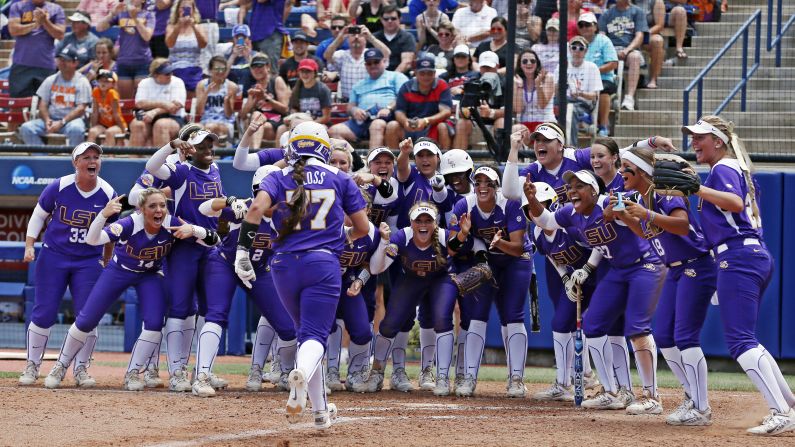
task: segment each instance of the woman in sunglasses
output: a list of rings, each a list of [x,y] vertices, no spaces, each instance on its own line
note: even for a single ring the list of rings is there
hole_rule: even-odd
[[[541,66],[539,57],[536,52],[530,49],[525,49],[520,53],[515,70],[516,75],[514,85],[514,111],[519,114],[520,124],[514,126],[513,132],[520,131],[524,125],[531,133],[540,124],[546,122],[554,122],[553,100],[555,92],[555,82],[552,76]]]
[[[473,55],[475,59],[479,58],[480,54],[487,51],[491,51],[497,54],[499,59],[499,67],[498,72],[501,76],[505,74],[507,57],[507,20],[503,17],[495,17],[491,22],[490,34],[491,40],[479,43]]]
[[[439,44],[438,33],[442,24],[451,24],[447,15],[442,13],[439,8],[440,4],[440,0],[422,0],[426,6],[426,10],[415,18],[415,25],[417,32],[417,51],[426,51],[429,47]],[[448,36],[453,33],[448,32]]]

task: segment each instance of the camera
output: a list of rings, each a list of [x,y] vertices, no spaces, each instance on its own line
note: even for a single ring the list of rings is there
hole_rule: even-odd
[[[348,30],[348,34],[360,34],[361,32],[359,26],[350,26]]]
[[[461,102],[461,107],[479,107],[482,101],[490,102],[493,96],[493,89],[491,84],[480,79],[476,79],[465,83],[463,87],[464,92]]]

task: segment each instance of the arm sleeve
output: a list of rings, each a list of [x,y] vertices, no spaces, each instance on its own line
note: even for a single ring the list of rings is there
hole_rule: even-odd
[[[50,214],[42,208],[40,204],[37,204],[33,211],[28,224],[26,234],[27,237],[31,237],[37,239],[46,221]]]
[[[546,230],[554,230],[562,228],[558,223],[556,218],[557,214],[554,214],[548,210],[545,209],[539,217],[533,219],[534,222],[542,228]]]
[[[205,201],[200,204],[198,209],[201,214],[207,216],[213,217],[217,217],[221,215],[222,210],[216,211],[212,209],[212,204],[215,199],[210,199]]]
[[[523,192],[523,183],[522,179],[519,175],[518,168],[518,164],[511,162],[506,162],[502,180],[502,192],[505,197],[511,200],[520,200]]]
[[[589,264],[594,267],[596,267],[600,264],[602,257],[601,253],[597,250],[592,250],[591,254],[588,259],[587,264]]]
[[[245,147],[240,144],[236,149],[232,164],[234,168],[243,171],[256,171],[260,166],[260,160],[257,153],[251,154],[249,152],[249,147]]]
[[[567,273],[568,275],[568,271],[564,265],[560,265],[556,264],[554,260],[552,258],[548,257],[547,258],[549,261],[554,267],[560,277],[563,278]]]
[[[158,150],[146,163],[146,169],[156,177],[163,180],[167,180],[171,175],[171,170],[164,166],[166,162],[167,157],[172,154],[174,150],[169,142]]]
[[[86,235],[86,243],[93,246],[103,245],[112,241],[106,232],[102,231],[107,220],[100,212],[92,222]],[[119,225],[118,222],[112,225]]]
[[[438,191],[434,189],[432,191],[432,200],[438,205],[444,203],[447,198],[449,193],[447,187],[443,187],[441,191]]]
[[[386,249],[390,243],[381,239],[377,249],[370,259],[370,272],[373,274],[378,274],[383,272],[387,270],[394,260],[386,254]]]

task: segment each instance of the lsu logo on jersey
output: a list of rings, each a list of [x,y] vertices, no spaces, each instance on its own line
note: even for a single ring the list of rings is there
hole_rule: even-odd
[[[73,227],[84,228],[88,228],[95,217],[97,213],[84,210],[77,209],[69,213],[66,206],[61,205],[59,208],[59,219],[65,224]]]
[[[196,182],[189,182],[188,184],[189,198],[195,200],[206,200],[221,197],[223,196],[221,184],[217,182],[211,182],[200,184]]]
[[[270,234],[266,233],[256,233],[255,237],[254,237],[252,242],[251,249],[270,249],[272,243]]]
[[[340,265],[344,267],[356,267],[364,263],[367,257],[368,253],[366,252],[352,251],[344,250],[340,256]]]
[[[421,277],[425,276],[429,273],[436,272],[439,268],[438,264],[436,260],[417,260],[410,263],[407,257],[403,257],[403,266],[408,270]]]
[[[137,252],[128,244],[125,248],[126,253],[133,258],[145,261],[156,261],[166,256],[170,251],[173,244],[171,241],[166,244],[143,248]]]
[[[589,228],[582,233],[588,244],[592,246],[603,245],[609,243],[617,238],[617,234],[614,225],[608,222],[593,228]],[[597,225],[604,220],[596,221]]]
[[[577,263],[582,257],[583,253],[579,247],[575,245],[570,245],[563,250],[554,252],[549,255],[549,256],[555,264],[560,266],[567,265],[573,265]]]
[[[112,223],[108,228],[109,232],[115,236],[119,238],[123,230],[123,228],[120,224],[116,223]]]

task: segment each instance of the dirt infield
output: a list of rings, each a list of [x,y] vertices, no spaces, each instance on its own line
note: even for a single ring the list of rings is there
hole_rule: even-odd
[[[14,377],[0,378],[1,416],[0,445],[161,446],[258,446],[262,445],[371,446],[531,445],[536,446],[604,445],[621,446],[656,445],[667,447],[678,445],[696,446],[719,445],[795,445],[795,435],[777,438],[755,438],[745,435],[744,430],[767,414],[764,402],[759,394],[740,392],[711,392],[714,426],[703,428],[675,428],[666,426],[662,416],[629,416],[621,412],[580,412],[563,403],[538,403],[504,398],[504,383],[481,382],[476,398],[437,398],[426,392],[400,393],[387,391],[373,395],[335,393],[330,398],[340,409],[337,424],[325,433],[315,432],[307,415],[307,423],[289,427],[284,417],[285,393],[275,392],[268,384],[262,393],[242,392],[245,376],[230,374],[231,389],[212,399],[201,399],[188,394],[169,393],[163,390],[132,393],[119,390],[125,368],[104,364],[127,361],[127,354],[99,353],[91,374],[98,379],[99,387],[92,390],[76,390],[69,375],[62,390],[44,390],[42,379],[32,388],[19,388]],[[680,390],[664,389],[660,392],[667,411],[679,404]],[[21,371],[24,361],[0,361],[0,371]],[[238,357],[221,357],[218,363],[247,363],[249,359]],[[544,388],[539,383],[528,386],[531,392]],[[45,361],[44,370],[53,364]]]

